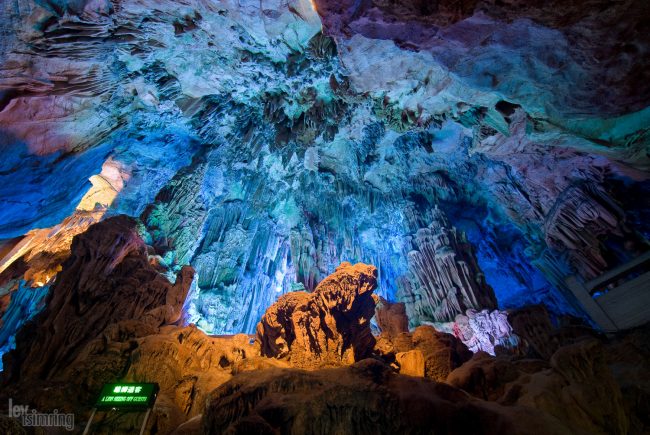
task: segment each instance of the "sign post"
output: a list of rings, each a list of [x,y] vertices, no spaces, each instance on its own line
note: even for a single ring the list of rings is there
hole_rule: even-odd
[[[145,417],[140,430],[140,435],[142,435],[159,391],[159,387],[157,383],[113,383],[111,384],[105,384],[102,389],[83,434],[86,435],[89,430],[96,411],[100,411],[115,410],[123,412],[139,412],[146,411]]]

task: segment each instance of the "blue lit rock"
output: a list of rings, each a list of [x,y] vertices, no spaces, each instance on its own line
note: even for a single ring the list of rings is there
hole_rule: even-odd
[[[646,42],[638,28],[648,8],[631,1],[640,12],[631,17],[624,5],[614,4],[608,12],[575,6],[522,6],[437,3],[420,11],[415,3],[300,1],[228,2],[127,0],[119,2],[23,2],[2,4],[0,95],[0,237],[4,241],[66,222],[76,222],[75,208],[108,161],[120,166],[123,184],[99,219],[123,213],[140,220],[139,231],[171,281],[186,263],[197,269],[196,288],[186,306],[186,318],[210,333],[252,332],[263,313],[278,297],[298,287],[311,291],[343,261],[371,263],[378,269],[378,296],[407,302],[413,324],[452,319],[469,308],[509,309],[542,302],[555,314],[583,315],[564,287],[563,276],[575,273],[587,279],[647,249],[648,137],[647,80],[640,79]],[[432,224],[431,213],[436,209],[448,215],[450,232],[467,235],[466,247],[453,246],[454,265],[417,261],[417,235]],[[428,284],[422,280],[443,274],[451,276]],[[39,264],[40,272],[55,270],[53,265]]]

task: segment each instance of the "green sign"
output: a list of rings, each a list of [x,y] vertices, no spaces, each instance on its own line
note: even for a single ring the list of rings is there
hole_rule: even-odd
[[[102,389],[100,396],[96,404],[97,409],[143,410],[152,407],[156,399],[159,388],[158,384],[152,383],[117,383],[113,384],[105,384]]]

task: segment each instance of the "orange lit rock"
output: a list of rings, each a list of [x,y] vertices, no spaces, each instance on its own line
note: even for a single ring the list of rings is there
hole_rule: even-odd
[[[410,351],[397,353],[395,356],[396,361],[399,366],[399,370],[400,374],[423,377],[425,374],[425,360],[422,351],[416,349]]]
[[[124,216],[118,216],[92,226],[84,233],[74,239],[71,249],[72,253],[52,288],[46,308],[33,323],[23,328],[17,336],[17,347],[11,354],[5,371],[7,377],[32,377],[55,378],[61,375],[79,355],[86,345],[98,337],[110,325],[126,320],[139,323],[134,329],[157,328],[164,324],[173,323],[179,320],[183,303],[194,274],[192,267],[183,267],[174,285],[148,263],[145,244],[136,232],[136,221]]]
[[[408,332],[408,318],[406,314],[405,303],[391,303],[380,297],[380,301],[377,305],[376,312],[376,319],[382,334],[392,338],[401,333]]]
[[[7,282],[12,280],[17,281],[23,279],[33,287],[40,287],[50,284],[61,269],[62,262],[70,255],[70,248],[74,237],[86,231],[91,225],[100,221],[124,185],[124,181],[129,177],[121,164],[110,159],[104,163],[101,173],[90,177],[92,185],[83,197],[72,214],[56,225],[50,228],[34,229],[23,236],[4,243],[0,249],[0,286],[5,286]],[[11,267],[19,262],[23,262],[17,267]]]
[[[263,355],[278,358],[285,358],[295,367],[314,367],[322,365],[335,365],[352,363],[370,355],[375,342],[370,330],[370,320],[374,313],[375,303],[372,293],[377,285],[377,272],[375,267],[359,263],[354,266],[344,261],[336,270],[319,284],[313,293],[295,292],[284,295],[266,311],[257,327],[257,334]]]
[[[508,433],[515,434],[537,433],[556,434],[568,433],[562,423],[526,407],[511,407],[481,401],[454,387],[424,379],[395,374],[389,367],[376,360],[367,359],[350,366],[310,371],[291,369],[274,369],[238,375],[210,394],[203,418],[203,434],[268,434],[279,433],[298,434],[317,433],[340,434],[413,434],[419,433],[478,434]]]

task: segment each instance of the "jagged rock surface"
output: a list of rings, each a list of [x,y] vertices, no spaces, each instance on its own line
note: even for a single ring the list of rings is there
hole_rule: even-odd
[[[377,285],[377,273],[374,267],[359,263],[353,266],[349,263],[342,263],[333,274],[324,279],[311,294],[304,292],[293,292],[283,296],[267,310],[257,327],[257,337],[261,344],[261,355],[287,359],[294,367],[312,367],[322,365],[332,365],[348,364],[370,356],[375,343],[370,328],[370,320],[374,314],[375,304],[373,292]]]
[[[476,1],[456,2],[317,1],[257,2],[153,1],[146,0],[51,2],[30,1],[2,3],[0,43],[0,245],[13,244],[18,237],[61,224],[69,235],[86,230],[74,208],[101,178],[117,190],[104,216],[122,213],[143,218],[148,231],[144,240],[156,249],[158,263],[175,275],[186,262],[197,270],[199,291],[193,293],[187,309],[192,321],[209,333],[253,333],[260,316],[277,298],[299,285],[310,291],[342,261],[372,263],[378,268],[378,295],[406,303],[414,323],[455,315],[467,308],[493,308],[477,295],[491,285],[501,310],[543,302],[555,313],[583,314],[565,291],[563,278],[571,273],[589,277],[647,250],[648,224],[648,144],[646,6],[642,1],[549,3]],[[468,266],[423,260],[409,263],[407,252],[429,250],[418,245],[436,207],[445,212],[458,237],[464,232],[475,253],[466,259],[464,245],[455,255]],[[33,238],[31,272],[11,278],[31,286],[53,276],[61,259],[41,237]],[[106,177],[105,166],[119,167],[119,178]],[[427,283],[434,265],[443,277]],[[411,289],[397,288],[408,281]]]
[[[231,377],[231,373],[283,364],[274,361],[258,362],[260,348],[251,337],[242,334],[229,337],[208,337],[194,326],[179,327],[186,296],[193,278],[191,267],[183,267],[175,283],[170,283],[147,252],[152,248],[146,246],[138,234],[136,222],[125,216],[117,216],[94,225],[73,239],[70,258],[63,264],[63,270],[52,287],[45,309],[21,329],[17,337],[17,347],[4,356],[6,365],[3,377],[2,399],[9,397],[43,411],[57,410],[75,413],[79,425],[87,416],[103,383],[120,381],[157,382],[162,388],[147,430],[169,433],[188,419],[201,414],[208,393]],[[127,433],[137,429],[141,422],[132,415],[115,418],[104,415],[97,418],[96,433]]]
[[[496,300],[493,290],[486,282],[483,274],[476,260],[472,247],[467,241],[464,234],[459,234],[456,228],[452,227],[444,213],[436,207],[432,213],[432,221],[429,226],[418,230],[414,238],[414,249],[408,253],[410,277],[401,281],[401,296],[407,305],[409,319],[417,325],[423,321],[438,322],[453,321],[455,317],[469,309],[496,309]]]
[[[457,369],[448,376],[447,382],[479,397],[505,404],[534,407],[562,422],[570,433],[602,433],[623,434],[629,431],[630,419],[620,388],[606,363],[603,347],[597,340],[587,340],[562,347],[551,357],[550,364],[542,361],[511,361],[478,354],[468,363]]]
[[[408,332],[408,317],[406,313],[405,303],[391,303],[380,297],[376,307],[375,318],[382,335],[390,339],[402,333]]]
[[[387,363],[394,362],[388,353],[342,367],[304,371],[292,366],[304,367],[307,355],[319,358],[304,337],[305,351],[288,345],[289,357],[285,361],[261,356],[265,336],[257,343],[249,336],[209,337],[192,325],[184,327],[177,324],[193,272],[184,267],[175,285],[160,273],[156,258],[138,235],[134,220],[121,215],[91,226],[88,231],[73,238],[71,254],[52,288],[51,303],[18,334],[17,348],[5,357],[8,369],[0,395],[0,400],[11,398],[41,411],[74,412],[80,425],[89,414],[92,401],[103,383],[120,380],[159,382],[161,391],[146,430],[150,433],[252,433],[303,433],[347,431],[358,433],[419,433],[433,430],[448,433],[624,433],[647,430],[648,362],[648,328],[608,342],[592,338],[584,328],[534,328],[521,336],[535,344],[545,335],[558,337],[548,360],[523,359],[511,356],[472,355],[458,338],[422,325],[412,333],[402,332],[407,321],[400,306],[382,308],[390,313],[385,333],[393,347],[394,358],[410,376],[398,375]],[[372,349],[369,321],[375,309],[376,270],[371,266],[344,264],[312,292],[292,292],[280,298],[295,309],[311,307],[292,319],[319,321],[338,333],[320,362],[338,365],[352,363],[354,350]],[[96,433],[131,433],[141,422],[131,414],[117,418],[97,417]],[[536,318],[539,325],[547,312],[531,309],[513,315],[514,319]],[[72,348],[58,341],[58,331],[68,334]],[[13,428],[15,420],[2,417],[0,427]],[[44,358],[39,361],[31,349],[40,349]],[[115,284],[114,291],[101,291],[108,283]],[[73,300],[78,304],[63,304],[56,302]],[[36,364],[50,361],[50,367]],[[71,305],[79,310],[66,311]]]
[[[519,343],[517,335],[513,333],[512,327],[508,320],[508,313],[504,311],[495,310],[491,312],[487,310],[481,310],[479,313],[475,310],[467,310],[465,314],[461,314],[456,316],[453,326],[454,335],[467,345],[470,350],[475,353],[481,351],[494,355],[497,348],[508,349],[516,348]]]
[[[7,365],[6,375],[9,379],[25,377],[49,379],[56,378],[72,363],[84,346],[101,334],[108,325],[124,320],[137,319],[145,325],[156,328],[166,323],[174,323],[180,319],[182,305],[192,280],[193,270],[189,267],[182,270],[173,285],[148,262],[145,244],[136,232],[136,222],[128,217],[119,216],[93,226],[73,241],[72,254],[51,290],[45,309],[38,317],[19,332],[17,339],[17,347],[5,361]]]

